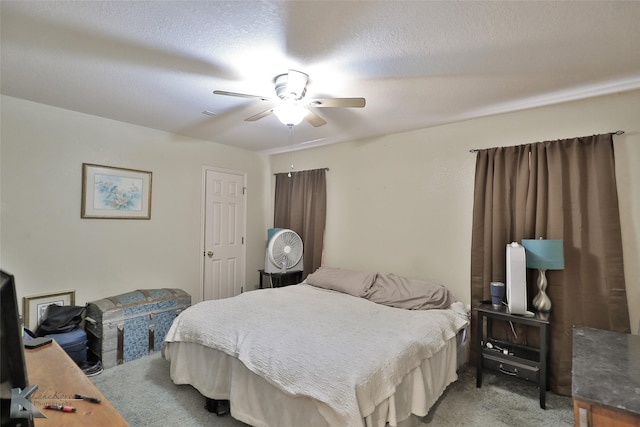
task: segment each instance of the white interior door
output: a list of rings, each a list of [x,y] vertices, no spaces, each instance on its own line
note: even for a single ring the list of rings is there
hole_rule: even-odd
[[[204,204],[205,208],[204,217],[203,286],[203,300],[231,297],[243,291],[245,256],[244,244],[245,226],[245,174],[209,168],[204,168]]]

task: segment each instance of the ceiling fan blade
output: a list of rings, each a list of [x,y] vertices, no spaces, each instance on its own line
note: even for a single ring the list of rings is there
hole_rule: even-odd
[[[309,101],[308,105],[312,107],[339,108],[361,108],[365,106],[366,102],[365,98],[327,98],[323,99],[313,99]]]
[[[273,108],[266,110],[252,116],[245,119],[245,121],[256,121],[265,117],[273,113]]]
[[[252,95],[239,93],[223,91],[218,90],[214,90],[212,94],[227,96],[232,96],[237,97],[248,98],[259,99],[263,101],[267,101],[271,99],[270,98],[257,95]]]
[[[323,118],[311,111],[310,110],[306,116],[305,115],[305,120],[310,124],[315,127],[319,127],[322,126],[327,123]]]

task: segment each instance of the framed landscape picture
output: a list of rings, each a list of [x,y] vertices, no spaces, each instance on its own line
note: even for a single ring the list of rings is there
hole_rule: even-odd
[[[116,219],[150,219],[151,213],[151,202],[152,172],[115,167],[83,163],[82,184],[81,218]]]

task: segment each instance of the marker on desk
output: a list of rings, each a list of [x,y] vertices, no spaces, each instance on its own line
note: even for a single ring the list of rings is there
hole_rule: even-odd
[[[43,409],[50,409],[65,412],[76,412],[77,410],[76,408],[69,406],[58,405],[52,404],[46,404]]]
[[[101,403],[101,399],[84,395],[80,394],[75,394],[75,398],[85,400],[94,403]]]

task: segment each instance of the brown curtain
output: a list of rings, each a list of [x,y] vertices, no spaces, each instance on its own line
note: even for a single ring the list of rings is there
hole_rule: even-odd
[[[304,264],[303,279],[309,274],[321,266],[324,234],[326,219],[326,168],[308,171],[292,172],[290,177],[285,173],[276,174],[274,221],[274,227],[291,229],[300,235],[303,242],[303,260]]]
[[[506,246],[509,242],[539,237],[564,240],[565,270],[547,272],[548,285],[547,292],[552,302],[551,323],[550,384],[554,393],[571,395],[572,341],[572,327],[578,325],[620,332],[630,332],[623,267],[621,233],[615,173],[613,133],[579,138],[481,150],[477,153],[474,200],[471,265],[471,291],[472,307],[490,299],[490,281],[505,281],[506,272],[505,261]],[[516,340],[507,325],[496,325],[493,333],[513,341],[538,346],[538,331],[523,326]],[[537,271],[528,270],[528,307],[537,292],[536,281]]]

